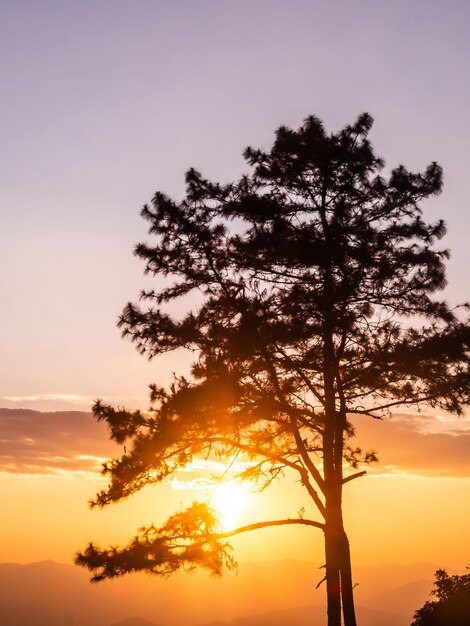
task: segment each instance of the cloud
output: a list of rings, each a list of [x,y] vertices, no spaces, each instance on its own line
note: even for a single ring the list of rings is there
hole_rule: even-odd
[[[375,449],[378,453],[379,463],[371,465],[371,471],[377,473],[403,473],[436,476],[470,477],[470,420],[466,418],[457,418],[449,416],[410,414],[397,414],[383,420],[375,420],[362,415],[352,418],[356,431],[356,437],[351,441],[365,449]]]
[[[97,472],[101,462],[109,456],[119,454],[119,449],[110,441],[105,425],[94,420],[91,414],[78,411],[43,412],[24,409],[0,409],[0,471],[11,473],[40,474],[51,474],[60,475],[71,472]]]
[[[90,413],[79,411],[43,412],[25,409],[0,409],[0,472],[35,474],[67,475],[71,472],[98,472],[103,459],[121,454],[121,449],[111,441],[105,424],[96,422]],[[350,442],[366,450],[373,449],[378,452],[379,462],[370,466],[370,473],[403,473],[433,476],[470,476],[470,418],[453,418],[449,416],[423,415],[415,414],[397,414],[390,418],[378,420],[363,416],[356,416],[352,419],[356,429],[356,437]],[[228,467],[218,461],[204,460],[195,460],[193,464],[177,476],[173,488],[205,488],[208,475],[221,473]],[[241,471],[246,463],[237,460],[230,465],[230,471]]]
[[[175,490],[189,490],[206,491],[214,487],[214,481],[209,478],[205,477],[200,477],[191,479],[181,480],[177,478],[173,478],[170,482],[170,486]]]
[[[50,400],[55,401],[57,400],[62,401],[74,403],[81,403],[88,400],[83,397],[78,395],[70,394],[59,394],[55,393],[53,394],[43,394],[23,396],[4,396],[0,399],[12,402],[23,402],[50,401]]]
[[[191,463],[177,470],[174,477],[169,481],[172,488],[176,490],[201,490],[206,491],[214,487],[218,481],[229,480],[253,466],[257,462],[249,461],[242,461],[232,458],[231,460],[223,462],[206,459],[193,459]]]
[[[10,395],[0,397],[0,401],[4,407],[13,408],[30,408],[41,411],[51,411],[60,410],[67,406],[74,410],[78,411],[89,410],[93,402],[94,397],[63,393],[45,393],[43,394],[19,395]]]

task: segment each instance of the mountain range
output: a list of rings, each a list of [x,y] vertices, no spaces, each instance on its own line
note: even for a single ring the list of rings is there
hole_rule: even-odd
[[[46,561],[24,565],[9,563],[0,564],[0,625],[5,626],[293,626],[325,626],[325,587],[315,588],[322,576],[316,564],[289,560],[272,562],[240,563],[238,574],[231,573],[215,579],[202,573],[181,573],[165,579],[138,574],[97,584],[89,584],[89,573],[72,565]],[[387,564],[355,568],[357,613],[361,626],[409,626],[414,612],[427,599],[436,567],[429,564],[403,565]]]

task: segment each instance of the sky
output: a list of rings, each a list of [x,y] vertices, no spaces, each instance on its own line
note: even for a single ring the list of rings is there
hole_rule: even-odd
[[[116,540],[125,539],[154,514],[162,516],[189,494],[168,488],[161,493],[152,491],[109,511],[88,512],[86,502],[100,486],[96,463],[114,451],[103,428],[84,413],[96,397],[135,408],[146,406],[148,383],[166,384],[174,371],[187,370],[189,360],[179,353],[148,363],[120,335],[115,322],[124,305],[152,283],[132,254],[135,243],[146,240],[146,228],[138,212],[157,189],[181,198],[185,171],[192,165],[214,180],[229,181],[249,170],[241,155],[246,145],[269,147],[278,125],[299,126],[307,115],[317,114],[333,133],[366,110],[374,116],[371,140],[389,168],[401,164],[419,170],[435,159],[444,167],[444,192],[422,206],[427,219],[445,218],[449,231],[444,244],[451,250],[446,297],[456,304],[468,298],[468,235],[470,224],[467,187],[470,94],[468,25],[470,6],[464,0],[406,2],[279,0],[233,1],[85,0],[81,2],[0,0],[0,173],[0,284],[1,406],[20,413],[0,412],[0,505],[4,512],[0,540],[0,560],[28,561],[47,558],[65,561],[90,538],[108,540],[108,528],[116,528]],[[381,460],[370,476],[350,486],[346,501],[354,558],[360,562],[435,560],[463,568],[470,546],[468,535],[470,471],[469,419],[428,414],[382,424],[358,423],[358,434],[378,450]],[[280,499],[297,511],[297,487],[278,487],[264,510],[275,513]],[[243,558],[264,558],[271,533],[267,539],[238,539]],[[280,541],[280,556],[304,554],[305,534],[291,543]],[[320,539],[309,539],[313,556],[320,550]]]

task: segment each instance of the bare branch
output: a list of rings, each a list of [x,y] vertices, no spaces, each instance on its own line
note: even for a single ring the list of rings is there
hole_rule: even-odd
[[[363,476],[367,474],[367,472],[368,471],[364,470],[348,476],[344,478],[343,479],[342,483],[345,484],[355,479]]]
[[[268,521],[255,523],[237,528],[228,532],[214,534],[213,537],[219,539],[227,538],[246,532],[263,528],[287,525],[303,525],[315,527],[324,530],[325,526],[323,523],[302,518],[296,519],[287,518],[287,519]]]

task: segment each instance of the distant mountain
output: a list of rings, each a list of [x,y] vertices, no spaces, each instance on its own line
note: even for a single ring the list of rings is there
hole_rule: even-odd
[[[381,607],[382,610],[390,612],[396,612],[397,608],[397,599],[399,599],[399,611],[401,615],[407,615],[407,624],[411,623],[415,611],[423,605],[425,601],[429,599],[432,586],[432,580],[422,580],[405,584],[380,593],[370,599],[368,605],[374,607]]]
[[[153,622],[148,621],[137,617],[131,617],[121,621],[112,624],[109,626],[159,626]]]
[[[261,614],[252,615],[232,620],[219,620],[210,622],[198,626],[291,626],[293,623],[296,626],[312,626],[313,623],[316,626],[322,626],[326,625],[325,610],[323,606],[304,606],[286,609],[279,611],[269,612]]]
[[[326,626],[326,621],[325,608],[322,606],[306,606],[302,607],[297,607],[285,610],[250,616],[229,621],[213,621],[200,626],[313,626]],[[362,626],[397,626],[398,622],[397,616],[380,611],[370,609],[363,607],[357,607],[358,620]]]
[[[80,568],[48,561],[26,565],[0,564],[0,625],[6,626],[191,626],[198,624],[217,626],[313,626],[323,626],[325,619],[325,588],[315,589],[322,575],[316,564],[286,560],[272,562],[240,563],[238,574],[228,573],[221,578],[214,578],[204,573],[179,573],[167,579],[138,574],[90,585],[88,572]],[[408,626],[413,612],[422,605],[432,587],[434,565],[401,566],[389,565],[355,568],[356,598],[361,626]]]

